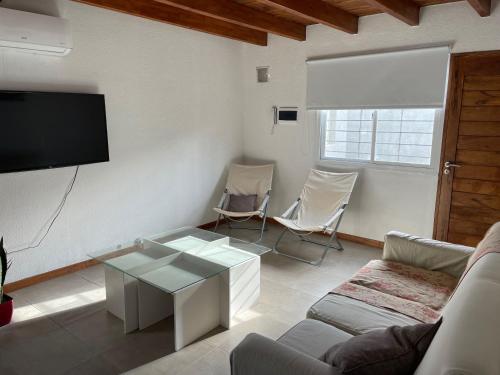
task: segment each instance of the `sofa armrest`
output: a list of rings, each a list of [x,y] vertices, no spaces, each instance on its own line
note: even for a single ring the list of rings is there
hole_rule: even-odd
[[[443,242],[430,239],[426,239],[395,231],[392,231],[385,235],[385,241],[382,260],[394,261],[434,271],[439,271],[447,273],[458,278],[461,276],[465,269],[469,257],[475,249],[471,247]]]
[[[287,346],[258,334],[252,333],[247,336],[232,352],[230,358],[232,375],[275,375],[279,374],[294,375],[340,375],[340,371],[330,365]]]

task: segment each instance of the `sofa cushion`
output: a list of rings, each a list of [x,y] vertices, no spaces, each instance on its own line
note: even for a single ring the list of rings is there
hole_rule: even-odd
[[[500,374],[500,352],[499,348],[500,328],[500,254],[489,253],[478,260],[467,273],[443,311],[443,322],[421,363],[415,374],[420,375],[459,375]]]
[[[339,370],[315,358],[273,340],[251,332],[230,354],[231,375],[341,375]],[[205,369],[201,368],[195,373],[204,374],[208,373],[210,369]]]
[[[317,359],[323,356],[330,348],[333,345],[344,342],[353,336],[349,334],[319,321],[307,319],[302,321],[295,326],[278,339],[278,342]]]
[[[375,329],[381,329],[396,325],[403,326],[421,323],[415,319],[393,311],[373,306],[351,298],[334,294],[328,294],[312,306],[307,313],[307,318],[319,320],[336,327],[353,335],[357,335],[369,332]]]
[[[435,240],[423,238],[401,232],[391,231],[385,237],[383,255],[383,260],[394,261],[433,271],[437,271],[444,272],[458,278],[463,274],[469,256],[473,253],[474,248],[457,244],[453,244]]]
[[[448,300],[456,285],[458,280],[454,277],[445,273],[427,270],[396,262],[380,260],[372,260],[358,271],[351,279],[334,289],[332,293],[342,295],[363,301],[369,304],[399,312],[412,317],[424,323],[433,323],[439,319],[442,309]]]
[[[441,320],[434,324],[420,324],[402,327],[395,326],[382,330],[373,331],[366,334],[353,337],[344,343],[333,346],[321,359],[330,364],[339,368],[343,374],[362,375],[387,375],[410,374],[414,372],[420,362],[440,325]]]

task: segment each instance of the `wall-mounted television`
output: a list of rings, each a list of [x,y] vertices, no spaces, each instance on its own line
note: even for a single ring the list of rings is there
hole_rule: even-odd
[[[0,173],[53,168],[109,161],[109,155],[104,95],[96,94],[0,91]]]

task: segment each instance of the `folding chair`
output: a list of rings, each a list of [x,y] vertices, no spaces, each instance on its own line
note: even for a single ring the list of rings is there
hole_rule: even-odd
[[[338,228],[348,203],[357,178],[357,173],[334,173],[311,169],[310,173],[300,196],[280,217],[273,218],[286,227],[277,240],[273,248],[274,252],[288,257],[314,265],[321,265],[329,249],[344,250],[336,235]],[[279,250],[278,245],[287,232],[294,234],[304,241],[324,246],[324,252],[319,260],[311,261],[284,253]],[[310,234],[322,232],[330,235],[329,241],[325,242],[314,241],[306,238]]]
[[[214,230],[216,233],[221,219],[226,219],[230,229],[260,230],[260,236],[256,243],[262,240],[267,217],[267,212],[270,196],[274,165],[262,165],[256,166],[232,164],[230,168],[226,187],[218,205],[214,210],[218,213],[218,218]],[[231,195],[253,195],[257,195],[256,206],[253,210],[245,212],[240,212],[228,211],[228,207]],[[262,225],[259,227],[235,227],[231,225],[232,222],[239,223],[246,222],[256,215],[262,219]]]

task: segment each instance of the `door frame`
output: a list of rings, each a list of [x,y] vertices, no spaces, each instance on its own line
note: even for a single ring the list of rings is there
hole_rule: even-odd
[[[448,175],[443,174],[445,161],[454,161],[457,153],[457,145],[459,134],[459,130],[465,74],[470,75],[478,74],[479,75],[486,75],[490,72],[498,74],[500,70],[500,50],[493,51],[471,52],[451,54],[448,82],[448,86],[440,161],[439,165],[438,182],[435,209],[433,238],[442,241],[447,241],[449,229],[449,223],[451,207],[452,189],[454,173],[453,167]],[[488,61],[492,56],[499,59],[495,62]]]

